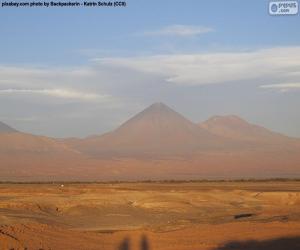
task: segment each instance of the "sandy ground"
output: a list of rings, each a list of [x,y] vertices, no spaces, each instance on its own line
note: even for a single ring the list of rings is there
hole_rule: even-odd
[[[45,250],[53,249],[64,250],[94,250],[99,249],[133,250],[137,249],[146,250],[216,250],[243,249],[247,250],[262,249],[286,249],[291,250],[300,249],[300,182],[287,181],[283,182],[209,182],[187,183],[132,183],[110,184],[66,184],[62,187],[58,184],[0,184],[0,249]]]

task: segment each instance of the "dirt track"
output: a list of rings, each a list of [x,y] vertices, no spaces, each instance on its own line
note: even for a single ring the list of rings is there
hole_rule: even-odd
[[[205,182],[201,183],[134,183],[112,184],[66,184],[62,187],[58,184],[0,184],[0,249],[60,249],[64,250],[73,249],[85,250],[100,249],[125,249],[181,250],[216,249],[220,250],[235,249],[300,249],[300,182]]]

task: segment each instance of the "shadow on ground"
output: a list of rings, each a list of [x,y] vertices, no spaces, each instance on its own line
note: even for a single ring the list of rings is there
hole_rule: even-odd
[[[217,248],[214,250],[300,250],[300,237],[293,237],[289,238],[281,238],[262,241],[235,241],[229,242],[224,245]]]
[[[288,238],[283,238],[273,239],[262,241],[257,241],[253,240],[249,241],[235,241],[227,242],[226,244],[214,249],[215,250],[300,250],[300,237],[292,237]],[[125,238],[121,243],[118,248],[117,250],[131,250],[130,238]],[[140,243],[140,250],[150,250],[150,246],[147,238],[144,234],[141,238]]]
[[[118,250],[130,250],[130,239],[129,238],[125,238],[121,243],[118,248]]]
[[[144,235],[141,237],[140,244],[140,250],[150,250],[149,242],[147,238],[148,237]],[[118,248],[118,250],[129,250],[131,249],[130,244],[130,240],[129,238],[125,238],[121,243]]]

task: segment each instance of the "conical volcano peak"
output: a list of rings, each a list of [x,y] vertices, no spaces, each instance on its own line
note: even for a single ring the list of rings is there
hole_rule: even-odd
[[[188,153],[206,145],[211,145],[214,138],[216,137],[187,119],[183,116],[166,105],[162,103],[154,103],[124,123],[117,129],[101,137],[91,139],[91,146],[88,147],[92,149],[97,147],[100,153],[103,147],[107,153],[110,150],[125,155],[138,155],[142,154],[155,155],[162,155],[166,154],[170,155],[175,154],[175,155]]]
[[[142,111],[143,112],[175,112],[175,111],[165,104],[161,102],[156,102],[158,103],[154,103]]]
[[[169,110],[169,107],[165,104],[161,102],[158,102],[154,103],[147,108],[160,109],[168,108]]]
[[[190,121],[189,121],[180,114],[175,111],[164,103],[159,102],[151,105],[130,119],[121,126],[121,127],[125,125],[131,124],[142,121],[146,123],[151,123],[155,122],[156,126],[157,125],[161,122],[168,123],[191,123]]]

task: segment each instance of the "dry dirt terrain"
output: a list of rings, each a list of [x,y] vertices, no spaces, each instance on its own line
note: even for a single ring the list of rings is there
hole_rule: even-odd
[[[236,249],[254,250],[283,249],[292,250],[300,249],[300,182],[294,181],[263,181],[258,182],[213,182],[135,183],[93,184],[20,184],[0,184],[0,250],[20,249],[35,250],[97,250],[105,249],[125,250],[134,249],[149,250],[223,250]]]

